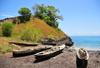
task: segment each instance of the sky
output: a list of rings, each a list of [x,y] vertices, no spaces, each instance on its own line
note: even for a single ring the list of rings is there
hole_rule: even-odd
[[[100,36],[100,0],[0,0],[0,20],[6,18],[18,16],[21,15],[18,12],[19,9],[20,11],[20,8],[25,7],[30,9],[33,15],[34,13],[33,9],[32,11],[32,5],[33,7],[36,3],[41,5],[42,4],[46,5],[45,6],[49,5],[50,6],[54,6],[55,8],[60,10],[59,16],[60,15],[62,15],[64,19],[63,21],[59,20],[58,19],[59,24],[59,28],[68,35],[71,36]]]

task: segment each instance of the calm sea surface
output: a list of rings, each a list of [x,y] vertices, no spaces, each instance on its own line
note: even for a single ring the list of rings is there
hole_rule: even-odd
[[[77,50],[78,49],[82,47],[89,50],[100,50],[100,36],[70,36],[72,40],[74,42],[74,46]]]

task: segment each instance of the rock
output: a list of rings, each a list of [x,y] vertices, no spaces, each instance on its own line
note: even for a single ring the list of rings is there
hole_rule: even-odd
[[[99,52],[98,54],[100,54]]]
[[[100,63],[98,62],[100,61],[96,60],[97,63]]]
[[[52,57],[51,59],[56,59],[56,57]]]
[[[77,51],[73,48],[75,47],[70,47],[66,46],[68,47],[65,51],[70,52]]]
[[[72,46],[74,43],[70,41],[68,42],[66,42],[65,45]]]
[[[68,46],[72,46],[74,44],[70,37],[67,37],[66,35],[66,37],[58,39],[58,40],[51,39],[45,38],[39,41],[37,41],[44,45],[55,45],[59,43],[64,44]]]
[[[63,57],[65,56],[60,56]]]
[[[74,51],[70,49],[67,51],[72,52]]]

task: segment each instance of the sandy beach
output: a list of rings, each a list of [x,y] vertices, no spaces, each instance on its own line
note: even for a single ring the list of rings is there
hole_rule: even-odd
[[[56,56],[49,59],[38,61],[37,62],[34,56],[35,55],[31,55],[20,57],[12,57],[12,53],[8,53],[6,54],[0,55],[0,68],[77,68],[76,57],[76,55],[77,51],[75,50],[65,48],[62,53]],[[87,68],[100,68],[100,51],[88,51],[89,55],[88,64],[87,63]]]

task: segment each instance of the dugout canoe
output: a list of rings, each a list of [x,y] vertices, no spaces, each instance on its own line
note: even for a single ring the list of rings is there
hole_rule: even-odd
[[[13,57],[20,56],[29,55],[30,54],[34,54],[41,51],[46,50],[51,48],[51,46],[44,46],[46,47],[41,47],[29,49],[23,50],[16,50],[12,51]]]
[[[11,44],[21,45],[28,46],[37,46],[39,44],[37,43],[25,43],[13,42],[8,42]]]
[[[64,45],[54,47],[54,48],[49,49],[35,54],[34,57],[35,55],[35,59],[39,60],[40,59],[49,58],[54,56],[62,52],[62,51],[65,47],[65,44],[62,44]]]
[[[88,60],[89,59],[89,55],[87,51],[83,48],[80,48],[77,52],[77,57],[80,59]]]

